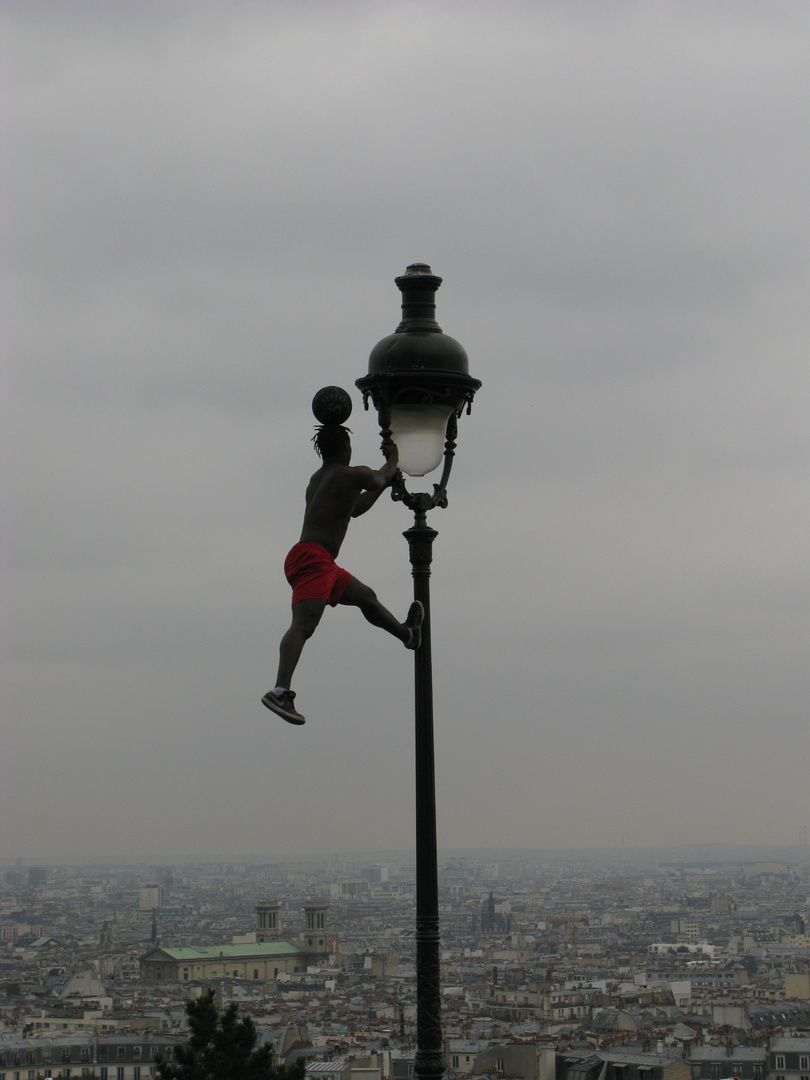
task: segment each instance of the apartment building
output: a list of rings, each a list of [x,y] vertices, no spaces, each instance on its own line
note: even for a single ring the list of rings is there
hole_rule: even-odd
[[[772,1040],[769,1058],[770,1072],[773,1080],[810,1080],[810,1037],[777,1037]]]
[[[172,1060],[176,1050],[185,1040],[175,1036],[114,1034],[96,1037],[89,1033],[77,1033],[65,1037],[43,1038],[0,1037],[0,1080],[44,1080],[50,1076],[55,1080],[78,1080],[83,1077],[94,1077],[100,1080],[152,1080],[158,1059]]]

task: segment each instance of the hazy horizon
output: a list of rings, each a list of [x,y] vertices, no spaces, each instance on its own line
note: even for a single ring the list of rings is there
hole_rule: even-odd
[[[572,865],[595,863],[629,869],[651,866],[727,866],[776,863],[810,864],[810,849],[806,844],[780,845],[713,844],[709,843],[643,847],[518,849],[502,848],[466,848],[438,850],[439,867],[449,862],[491,863],[512,861],[534,866],[549,864]],[[415,851],[411,849],[358,851],[252,853],[248,852],[213,853],[207,858],[189,861],[177,854],[173,858],[136,860],[107,858],[96,861],[63,859],[0,861],[0,869],[27,869],[33,866],[76,869],[83,868],[135,869],[169,867],[177,869],[215,865],[231,865],[253,867],[280,865],[343,864],[367,865],[388,864],[415,870]]]

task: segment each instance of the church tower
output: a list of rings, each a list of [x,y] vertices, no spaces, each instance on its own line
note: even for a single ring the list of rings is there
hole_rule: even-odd
[[[305,930],[304,941],[306,950],[313,954],[324,954],[328,953],[327,936],[327,919],[328,903],[312,901],[304,904],[305,920]]]
[[[278,918],[280,905],[278,902],[263,901],[256,905],[257,922],[256,927],[256,943],[265,943],[279,940],[280,927]]]

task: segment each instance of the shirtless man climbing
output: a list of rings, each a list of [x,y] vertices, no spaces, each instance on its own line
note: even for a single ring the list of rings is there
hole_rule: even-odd
[[[351,447],[348,429],[336,424],[326,424],[319,429],[313,441],[323,464],[311,477],[306,493],[306,508],[300,540],[290,551],[285,561],[285,574],[292,587],[292,623],[280,642],[278,671],[275,688],[261,698],[264,705],[292,724],[303,725],[306,718],[295,709],[291,680],[305,643],[315,630],[327,604],[357,606],[368,621],[398,638],[409,649],[415,650],[420,646],[424,608],[417,600],[411,605],[405,622],[399,622],[379,601],[374,591],[335,563],[351,519],[367,512],[393,481],[397,470],[398,452],[394,443],[383,447],[387,461],[378,471],[366,466],[350,467]]]

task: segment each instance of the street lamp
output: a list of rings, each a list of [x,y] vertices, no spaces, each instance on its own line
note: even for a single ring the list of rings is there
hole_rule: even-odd
[[[368,409],[369,399],[377,410],[383,442],[394,441],[399,449],[399,470],[410,477],[420,477],[433,471],[443,462],[441,476],[432,493],[409,493],[400,474],[392,485],[392,497],[414,511],[414,525],[403,534],[408,541],[415,599],[422,603],[425,613],[420,647],[415,654],[416,905],[417,1050],[414,1069],[417,1080],[440,1080],[445,1070],[441,1024],[440,960],[430,604],[429,583],[433,541],[438,533],[427,525],[427,512],[437,506],[447,507],[447,486],[456,447],[457,422],[465,408],[469,414],[474,394],[482,383],[469,375],[467,354],[459,343],[443,333],[435,318],[435,294],[442,281],[426,264],[413,264],[395,281],[402,294],[402,320],[394,333],[379,341],[370,354],[368,375],[356,381]]]

